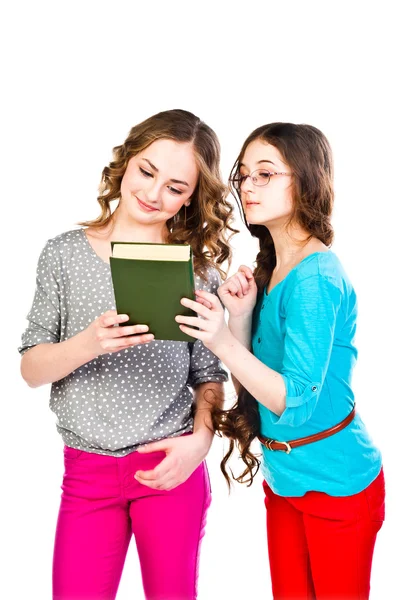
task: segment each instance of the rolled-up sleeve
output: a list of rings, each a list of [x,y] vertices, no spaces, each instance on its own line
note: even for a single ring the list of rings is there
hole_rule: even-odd
[[[21,355],[31,348],[39,344],[46,343],[56,343],[60,341],[60,314],[59,287],[57,281],[57,271],[55,250],[49,241],[42,251],[39,258],[36,275],[36,287],[33,302],[30,310],[27,316],[28,325],[21,338],[21,345],[18,349]]]
[[[224,382],[228,381],[228,376],[227,372],[222,366],[222,364],[218,357],[213,354],[210,350],[206,348],[201,340],[196,340],[191,346],[191,355],[188,384],[193,387],[206,382]],[[214,268],[209,268],[207,274],[207,282],[196,276],[196,288],[205,290],[209,292],[217,295],[218,288],[221,283],[221,278],[219,272]]]
[[[281,373],[286,389],[286,407],[282,415],[274,423],[296,427],[309,420],[315,409],[324,382],[330,359],[334,340],[338,313],[342,295],[340,289],[326,277],[316,275],[308,278],[297,284],[291,294],[286,306],[284,353]]]
[[[223,368],[220,360],[209,350],[208,350],[200,340],[196,340],[192,348],[188,383],[193,388],[202,383],[209,382],[224,382],[228,381],[228,374]]]

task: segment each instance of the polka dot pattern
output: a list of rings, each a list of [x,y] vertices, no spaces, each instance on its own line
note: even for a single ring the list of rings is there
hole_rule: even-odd
[[[227,375],[219,360],[198,339],[193,343],[154,340],[148,344],[130,348],[117,353],[104,354],[78,368],[63,379],[52,384],[50,407],[57,417],[57,428],[65,444],[71,447],[101,454],[123,456],[135,450],[138,445],[192,431],[193,425],[192,409],[193,393],[191,388],[203,382],[226,382]],[[27,318],[29,322],[19,349],[21,355],[36,344],[61,342],[84,330],[95,319],[108,310],[115,309],[110,267],[94,251],[87,239],[83,229],[76,229],[62,234],[48,241],[39,258],[35,293],[33,303]],[[216,293],[221,280],[217,269],[209,269],[207,284],[196,275],[196,288]]]

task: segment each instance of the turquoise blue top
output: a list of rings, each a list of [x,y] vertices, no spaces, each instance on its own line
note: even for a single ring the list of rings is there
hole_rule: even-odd
[[[258,299],[253,318],[252,350],[255,356],[269,367],[282,375],[286,388],[286,408],[280,417],[259,403],[262,436],[278,440],[287,441],[317,433],[339,423],[351,412],[354,404],[354,396],[351,386],[352,373],[357,357],[354,341],[357,311],[356,295],[336,255],[331,251],[313,253],[304,259],[268,294],[264,292]],[[348,496],[362,491],[375,479],[381,468],[381,453],[374,445],[360,417],[357,413],[352,423],[340,432],[323,440],[293,449],[290,454],[279,451],[270,451],[264,448],[261,469],[267,482],[276,494],[284,496],[301,496],[310,490],[323,492],[335,496]]]

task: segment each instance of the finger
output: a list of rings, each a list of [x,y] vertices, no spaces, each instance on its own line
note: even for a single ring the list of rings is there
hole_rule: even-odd
[[[170,491],[183,483],[174,478],[164,483],[163,487],[159,489],[161,489],[165,491]]]
[[[167,440],[160,440],[160,441],[148,443],[149,444],[142,445],[138,447],[137,452],[145,454],[160,451],[166,452],[169,448],[169,444]]]
[[[253,272],[251,268],[245,265],[241,265],[238,270],[240,272],[244,274],[248,280],[250,280],[254,279],[254,276]]]
[[[198,314],[206,319],[209,319],[211,315],[211,309],[208,308],[202,304],[187,298],[182,298],[181,300],[181,304],[186,307],[189,308]],[[208,300],[207,298],[204,299]]]
[[[174,478],[166,480],[167,481],[153,481],[145,480],[139,477],[135,476],[136,480],[141,484],[152,489],[154,489],[162,491],[168,491],[169,489],[173,489],[173,487],[176,487],[177,483],[176,483]]]
[[[193,329],[187,326],[181,324],[179,327],[183,332],[190,336],[200,340],[204,340],[204,333],[206,332],[203,332],[197,329]]]
[[[206,299],[211,305],[211,311],[217,310],[215,311],[223,311],[223,307],[219,299],[215,294],[208,292],[204,290],[197,290],[196,294],[200,297]],[[191,309],[193,305],[194,306],[193,310],[202,316],[207,316],[201,313],[197,308],[202,305],[189,299],[185,298],[180,302]]]
[[[212,306],[209,301],[204,298],[199,297],[201,296],[199,295],[196,295],[196,302],[197,302],[205,306],[210,309],[212,308]],[[195,293],[197,294],[197,292]]]
[[[239,280],[243,294],[246,295],[249,290],[249,283],[246,277],[243,272],[240,272],[236,273],[235,277]]]
[[[241,292],[241,287],[238,281],[232,278],[228,280],[218,288],[218,293],[221,298],[225,295],[233,296],[237,295],[238,297]]]
[[[102,345],[103,349],[109,351],[113,351],[118,348],[119,349],[123,349],[128,347],[135,346],[141,344],[147,343],[154,340],[154,334],[146,334],[144,335],[128,336],[124,338],[113,338],[103,341]]]
[[[193,327],[198,327],[204,330],[206,330],[206,325],[207,321],[205,319],[201,319],[197,317],[188,317],[180,315],[177,315],[175,318],[176,322],[184,324]]]
[[[115,325],[119,323],[125,322],[129,320],[129,316],[125,314],[121,314],[119,315],[114,311],[108,311],[108,312],[101,316],[99,322],[102,327],[110,327]]]
[[[148,332],[150,328],[146,325],[135,325],[133,326],[127,326],[110,328],[106,328],[106,332],[105,337],[110,338],[125,337]]]
[[[144,480],[149,481],[161,480],[163,478],[174,468],[175,460],[170,456],[166,456],[153,470],[140,470],[136,471],[135,475]]]

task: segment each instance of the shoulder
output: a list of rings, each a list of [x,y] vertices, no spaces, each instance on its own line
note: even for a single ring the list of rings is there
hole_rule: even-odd
[[[195,285],[196,289],[201,289],[207,291],[211,293],[217,293],[218,287],[222,284],[222,279],[220,274],[216,267],[208,266],[205,274],[206,276],[206,281],[199,275],[195,275]]]
[[[79,248],[82,241],[82,228],[68,231],[60,234],[52,238],[48,239],[41,251],[37,265],[37,274],[43,276],[47,273],[51,272],[55,276],[57,280],[63,271],[65,265],[67,265],[74,251]]]
[[[51,261],[58,260],[64,256],[69,255],[71,251],[81,244],[82,240],[82,234],[83,228],[71,230],[62,233],[52,238],[48,239],[41,252],[41,258]]]
[[[354,290],[350,281],[338,257],[331,251],[315,253],[307,257],[292,271],[287,283],[284,296],[284,303],[287,307],[299,301],[307,303],[324,302],[338,306],[342,305],[347,310],[356,303],[356,298]]]
[[[340,293],[344,295],[352,290],[352,285],[339,259],[336,254],[330,250],[326,252],[317,252],[305,258],[293,272],[291,287],[293,289],[298,286],[306,288],[308,284],[312,285],[319,284],[327,288],[337,288]]]

